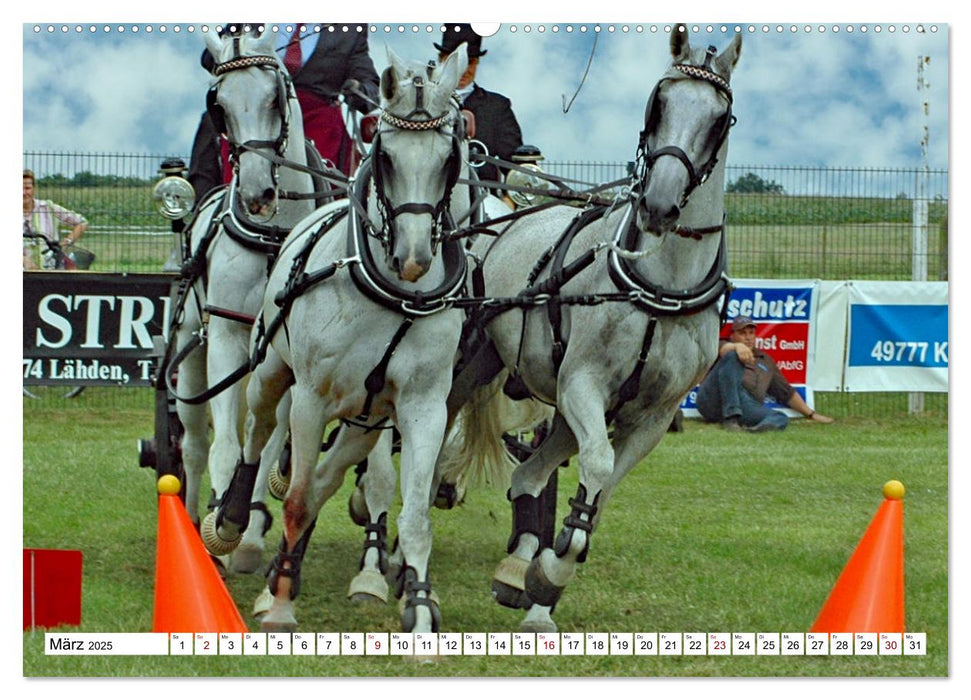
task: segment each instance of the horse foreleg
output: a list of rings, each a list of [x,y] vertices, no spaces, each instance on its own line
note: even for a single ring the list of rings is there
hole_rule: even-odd
[[[269,440],[277,424],[275,409],[293,379],[289,369],[272,350],[252,374],[247,390],[247,414],[244,441],[241,458],[237,447],[238,460],[232,470],[230,482],[225,488],[217,508],[203,522],[201,534],[209,551],[214,554],[228,554],[237,547],[249,523],[250,507],[260,464],[260,454]]]
[[[364,493],[367,515],[364,548],[358,573],[349,585],[348,596],[353,602],[387,601],[388,584],[385,578],[389,568],[387,545],[387,515],[396,491],[396,473],[391,456],[391,431],[384,430],[369,457]]]
[[[207,469],[210,446],[209,435],[208,408],[206,404],[189,404],[179,401],[176,406],[177,413],[184,430],[181,442],[181,448],[185,477],[185,501],[187,513],[193,523],[199,524],[198,511],[202,476]],[[207,388],[206,361],[206,353],[203,346],[190,353],[178,368],[178,395],[189,397],[201,394]],[[183,347],[190,340],[190,332],[194,327],[183,326],[178,333],[178,347]]]
[[[407,420],[399,420],[398,428],[402,436],[401,477],[402,509],[398,519],[399,544],[403,557],[403,565],[397,580],[396,595],[405,597],[402,615],[402,627],[404,632],[437,632],[441,622],[440,609],[433,598],[428,572],[432,541],[431,523],[429,514],[436,461],[443,442],[447,419],[444,403],[431,400],[417,401],[398,402],[396,407],[399,417],[407,415]]]
[[[526,591],[531,601],[539,605],[554,606],[565,587],[575,574],[577,564],[585,562],[603,490],[614,468],[614,452],[608,438],[601,391],[602,384],[589,375],[581,375],[565,386],[561,385],[558,407],[576,438],[578,447],[579,483],[576,496],[569,501],[571,509],[551,549],[543,549],[530,564],[526,573]]]
[[[266,499],[269,489],[269,479],[270,465],[277,465],[289,439],[289,403],[288,392],[280,402],[276,411],[277,423],[266,446],[262,452],[250,504],[250,518],[238,548],[234,551],[231,562],[231,569],[238,573],[254,573],[261,567],[266,535],[273,523],[273,518],[266,504]]]
[[[299,595],[301,566],[319,509],[319,498],[315,496],[314,475],[322,438],[327,419],[324,402],[312,387],[294,385],[291,390],[292,403],[290,417],[292,444],[292,470],[290,487],[283,507],[284,533],[278,553],[272,563],[267,577],[268,589],[273,598],[272,604],[261,622],[262,631],[295,631],[296,625],[292,601]],[[258,433],[268,440],[266,429],[257,432],[254,411],[256,407],[251,404],[251,414],[247,421],[247,437],[244,447],[244,457],[257,455]]]
[[[542,546],[551,546],[550,537],[546,534],[554,527],[548,516],[550,499],[555,503],[556,494],[546,490],[558,466],[576,451],[576,443],[568,426],[558,413],[554,418],[550,433],[533,454],[514,470],[508,496],[511,502],[513,515],[512,532],[507,545],[508,556],[501,561],[493,574],[492,593],[497,602],[504,606],[516,608],[528,608],[531,603],[525,593],[525,576],[527,567]]]

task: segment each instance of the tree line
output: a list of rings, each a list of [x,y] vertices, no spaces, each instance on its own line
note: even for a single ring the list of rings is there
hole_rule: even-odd
[[[107,175],[101,175],[86,171],[80,171],[70,178],[58,173],[38,178],[38,185],[46,187],[83,187],[87,188],[94,187],[137,187],[152,186],[156,180],[131,176]]]

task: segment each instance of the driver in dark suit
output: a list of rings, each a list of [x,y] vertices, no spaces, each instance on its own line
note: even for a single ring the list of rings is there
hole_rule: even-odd
[[[513,112],[510,100],[503,95],[486,90],[474,82],[479,59],[488,52],[481,49],[482,38],[467,24],[447,24],[442,39],[442,43],[433,45],[439,52],[439,60],[442,61],[462,43],[466,41],[469,61],[467,70],[460,79],[457,90],[463,109],[474,114],[474,132],[471,137],[482,142],[488,149],[489,155],[509,161],[513,152],[523,143],[520,127]],[[486,164],[477,169],[480,180],[501,181],[505,171],[500,172],[493,164]]]

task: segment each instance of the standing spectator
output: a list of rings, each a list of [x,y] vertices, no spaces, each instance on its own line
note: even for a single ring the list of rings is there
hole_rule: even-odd
[[[34,173],[26,168],[23,172],[23,231],[24,235],[23,254],[23,269],[37,269],[36,253],[38,236],[51,241],[61,242],[62,246],[71,246],[82,237],[87,227],[87,220],[81,215],[67,209],[48,200],[35,199],[36,181]],[[55,269],[57,262],[52,254],[45,254],[43,261],[43,269]],[[62,224],[71,228],[71,232],[61,241],[59,229]]]
[[[730,339],[720,341],[719,359],[699,386],[697,397],[698,410],[707,422],[720,422],[725,430],[759,432],[785,429],[790,421],[785,413],[770,408],[763,403],[767,395],[818,423],[832,423],[833,419],[811,409],[783,376],[771,357],[756,347],[756,324],[750,317],[740,316],[733,321]]]
[[[321,25],[318,33],[315,23],[298,23],[292,26],[292,32],[280,31],[277,38],[277,48],[292,78],[302,113],[305,137],[313,142],[318,153],[346,174],[350,174],[356,165],[350,137],[347,132],[338,99],[342,95],[350,108],[362,113],[370,112],[377,100],[379,80],[369,53],[366,31],[357,32],[357,24]],[[231,174],[224,165],[228,158],[228,146],[216,131],[206,112],[202,117],[194,142],[188,179],[196,190],[199,201],[211,189],[229,181]],[[207,50],[203,50],[201,65],[210,73],[216,62]],[[223,31],[243,31],[244,23],[224,26]],[[221,151],[223,162],[221,166],[219,156]]]
[[[442,39],[442,44],[432,44],[439,52],[439,62],[444,61],[463,41],[467,44],[468,68],[459,81],[457,92],[463,108],[473,114],[474,129],[471,136],[485,145],[490,155],[509,162],[514,151],[523,144],[520,127],[512,109],[510,100],[501,94],[485,90],[474,81],[480,58],[488,52],[481,49],[482,39],[468,24],[447,24]],[[501,181],[502,175],[495,165],[485,164],[477,169],[479,178],[486,181]]]

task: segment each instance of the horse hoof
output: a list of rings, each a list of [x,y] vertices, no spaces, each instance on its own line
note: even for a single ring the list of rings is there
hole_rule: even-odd
[[[437,655],[417,655],[407,656],[405,658],[414,663],[425,664],[435,664],[441,661],[441,657]]]
[[[501,605],[515,609],[526,608],[530,607],[530,601],[525,592],[525,575],[530,561],[511,555],[506,557],[498,564],[493,576],[491,588],[493,598]]]
[[[267,614],[272,606],[274,598],[268,587],[263,589],[254,602],[252,613],[254,617],[258,619]]]
[[[369,524],[370,520],[370,516],[363,490],[358,486],[356,486],[350,496],[348,502],[348,509],[351,520],[358,526],[363,527]]]
[[[248,574],[256,572],[260,569],[262,562],[263,549],[255,545],[249,544],[239,546],[232,554],[230,570],[235,573]]]
[[[261,632],[268,633],[274,632],[281,633],[292,633],[297,631],[298,627],[295,618],[290,617],[289,619],[281,620],[269,620],[264,617],[260,624]]]
[[[221,579],[225,580],[227,576],[227,567],[228,559],[223,556],[210,555],[210,559],[213,563]]]
[[[531,561],[526,571],[525,582],[526,594],[531,601],[536,604],[551,607],[555,605],[562,594],[564,588],[553,584],[547,577],[540,562],[540,558],[538,557]]]
[[[519,625],[519,631],[526,633],[554,633],[558,631],[558,627],[552,619],[547,616],[545,619],[538,619],[534,620],[526,619]]]
[[[491,585],[491,593],[493,598],[496,602],[504,607],[515,609],[526,609],[532,604],[525,592],[509,586],[501,582],[493,581]]]
[[[387,603],[389,586],[384,577],[379,572],[369,570],[360,572],[350,583],[348,591],[348,596],[351,602],[357,604],[378,604],[383,605]]]
[[[278,464],[274,464],[268,477],[268,488],[271,495],[276,499],[281,501],[285,500],[290,481],[289,476],[281,474]]]
[[[453,508],[458,504],[463,502],[465,493],[465,488],[455,484],[440,482],[434,501],[434,506],[439,509],[445,510],[449,510]]]
[[[216,526],[216,512],[210,512],[203,520],[200,527],[200,535],[205,546],[209,553],[218,556],[230,554],[238,545],[243,537],[241,532],[233,539],[228,541],[224,539],[220,535]]]

